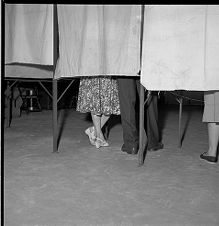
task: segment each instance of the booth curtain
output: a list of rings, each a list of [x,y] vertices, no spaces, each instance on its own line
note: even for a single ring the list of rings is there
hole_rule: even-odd
[[[27,63],[32,64],[53,65],[53,5],[41,4],[5,4],[5,63]]]
[[[142,70],[141,83],[149,90],[196,90],[200,91],[211,90],[219,90],[219,5],[172,5],[155,5],[153,6],[145,6],[143,42],[143,53]]]
[[[140,35],[141,13],[141,7],[138,5],[57,5],[58,12],[59,46],[59,58],[56,70],[55,77],[93,76],[94,75],[117,75],[136,76],[139,70],[140,61],[139,57],[140,53]]]
[[[149,90],[191,90],[202,91],[219,90],[219,5],[144,5],[144,21],[141,16],[141,5],[57,5],[58,19],[59,49],[59,57],[56,67],[55,78],[82,76],[105,75],[114,75],[137,76],[141,68],[141,83]],[[53,5],[39,4],[26,5],[18,4],[5,4],[5,63],[21,63],[37,65],[53,65]],[[39,71],[34,75],[24,70],[21,65],[17,70],[13,65],[6,65],[6,77],[26,76],[33,77],[53,76],[49,73],[44,74]],[[142,66],[140,69],[140,61],[141,43],[142,45]],[[143,40],[141,41],[141,23],[143,23]]]

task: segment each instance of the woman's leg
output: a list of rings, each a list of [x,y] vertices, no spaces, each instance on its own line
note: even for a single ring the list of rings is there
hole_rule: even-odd
[[[109,120],[110,116],[111,115],[103,115],[99,116],[100,118],[100,125],[101,129],[102,129],[106,122]],[[97,119],[93,119],[93,117],[91,113],[92,119],[93,121]],[[95,135],[96,137],[96,133],[95,131]],[[94,127],[95,129],[95,126]],[[96,132],[96,129],[95,130]]]
[[[110,145],[106,142],[101,129],[101,121],[102,115],[99,115],[91,114],[95,130],[95,134],[96,138],[95,144],[96,148],[99,148],[104,146],[105,147]],[[104,121],[107,119],[105,118],[102,120]]]
[[[217,153],[217,149],[219,141],[219,124],[213,123],[208,123],[208,134],[209,144],[209,148],[207,153],[209,156],[213,156],[216,157]]]
[[[91,143],[93,143],[93,140],[96,138],[94,137],[99,137],[101,140],[105,140],[104,136],[101,129],[103,128],[101,127],[103,127],[110,117],[110,115],[96,115],[91,113],[93,124],[95,126],[90,127],[85,130],[85,132],[89,137]]]
[[[101,128],[101,120],[102,116],[100,115],[96,115],[92,113],[91,112],[92,119],[94,126],[95,132],[95,136],[99,138],[104,140],[104,138]]]
[[[103,127],[110,117],[110,115],[102,115],[100,116],[101,120],[101,128],[103,128]],[[92,115],[92,114],[91,113],[91,115]]]
[[[103,128],[103,127],[106,123],[110,117],[110,115],[102,115],[101,120],[101,128]],[[109,127],[105,127],[105,131],[104,138],[108,139],[107,138],[109,133]]]

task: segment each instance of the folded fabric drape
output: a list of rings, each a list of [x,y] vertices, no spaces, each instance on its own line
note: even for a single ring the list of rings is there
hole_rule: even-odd
[[[57,5],[58,17],[59,47],[59,57],[56,67],[55,78],[66,77],[102,75],[115,75],[136,76],[140,69],[140,53],[142,44],[142,53],[141,82],[148,90],[195,90],[200,91],[219,90],[219,5],[144,5],[144,20],[142,20],[141,5]],[[53,5],[39,4],[26,5],[18,4],[5,4],[5,63],[19,63],[45,65],[53,65]],[[16,70],[10,68],[5,71],[11,73],[24,68],[22,64]],[[143,38],[142,43],[140,38],[141,30],[141,23],[143,23]]]
[[[136,76],[139,70],[140,58],[140,39],[141,7],[138,5],[57,5],[58,13],[59,37],[59,57],[55,73],[55,77],[67,77],[101,75],[117,75]]]
[[[38,64],[47,65],[53,65],[53,5],[41,4],[5,4],[5,63],[15,63],[13,62],[22,63]]]
[[[145,6],[144,22],[143,45],[143,53],[142,70],[141,83],[149,90],[177,90],[181,89],[186,90],[219,90],[219,5],[153,5],[149,6]]]

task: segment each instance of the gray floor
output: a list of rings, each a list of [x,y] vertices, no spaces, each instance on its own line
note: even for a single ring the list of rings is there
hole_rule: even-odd
[[[167,105],[160,112],[161,124],[165,148],[161,151],[147,153],[144,165],[138,168],[137,156],[131,156],[120,151],[122,143],[122,129],[117,116],[112,119],[113,126],[110,131],[109,138],[110,147],[98,149],[90,145],[84,131],[92,123],[85,116],[72,110],[59,112],[59,117],[61,137],[59,147],[59,153],[52,153],[52,111],[37,112],[28,114],[22,114],[21,118],[13,118],[11,128],[5,128],[4,141],[4,216],[5,226],[74,226],[103,225],[109,226],[120,225],[127,226],[131,225],[138,226],[142,225],[157,226],[197,226],[219,226],[219,197],[218,193],[219,183],[219,164],[211,165],[199,159],[199,155],[207,149],[207,135],[206,124],[201,122],[202,114],[202,107],[192,107],[184,108],[182,124],[185,131],[182,149],[177,149],[178,135],[178,109]]]

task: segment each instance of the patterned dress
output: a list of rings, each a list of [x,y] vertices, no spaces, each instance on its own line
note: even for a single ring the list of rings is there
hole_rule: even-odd
[[[76,110],[83,113],[90,112],[94,114],[101,114],[108,115],[112,114],[119,115],[120,113],[120,109],[118,93],[118,86],[116,78],[115,78],[108,76],[90,76],[88,77],[84,77],[80,79],[80,82],[78,96],[77,106]]]

